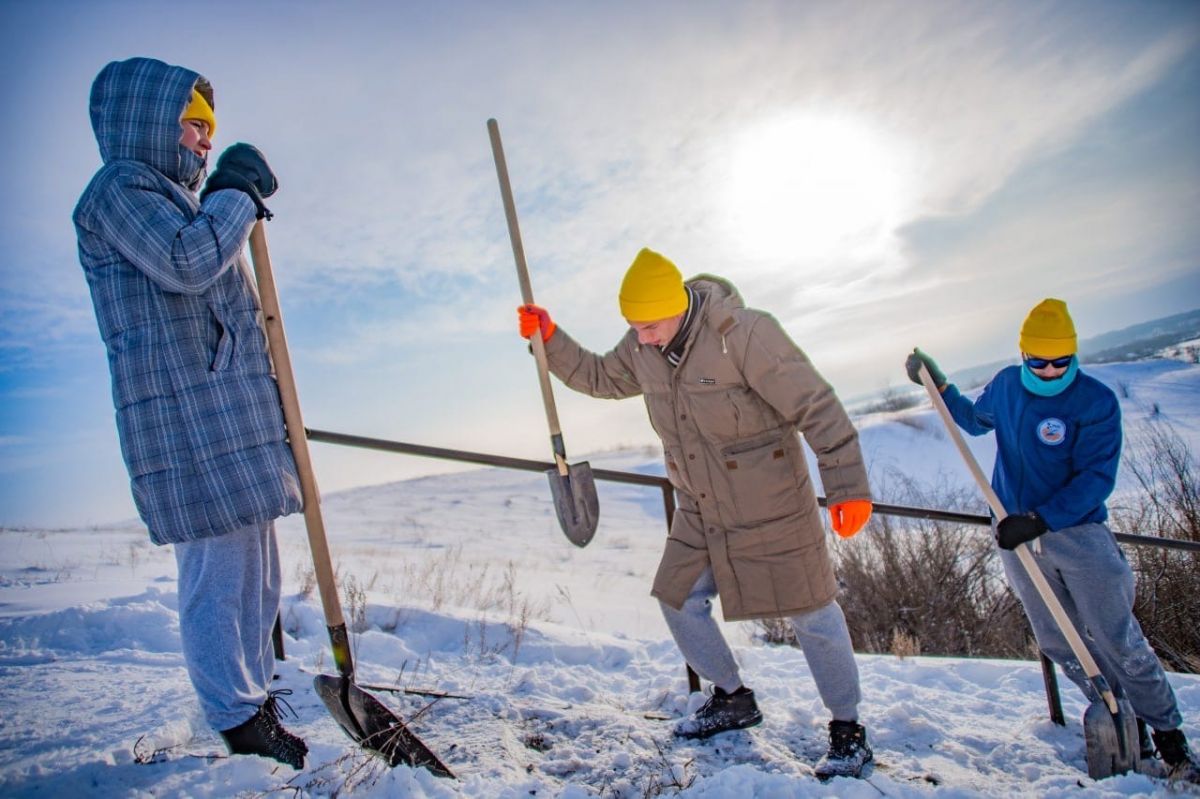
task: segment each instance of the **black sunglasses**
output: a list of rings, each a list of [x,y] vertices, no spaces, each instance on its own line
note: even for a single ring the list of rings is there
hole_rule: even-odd
[[[1027,365],[1032,369],[1042,369],[1051,365],[1057,368],[1066,368],[1070,365],[1075,356],[1070,355],[1052,359],[1047,359],[1027,356],[1024,360]]]

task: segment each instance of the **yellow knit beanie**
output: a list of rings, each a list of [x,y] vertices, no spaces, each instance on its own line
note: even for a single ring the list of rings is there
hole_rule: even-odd
[[[685,312],[688,302],[681,273],[673,263],[662,255],[645,247],[637,255],[626,273],[620,289],[619,302],[622,315],[630,322],[651,322],[669,318]]]
[[[211,106],[201,93],[193,89],[190,103],[184,110],[180,118],[182,121],[191,119],[203,121],[208,124],[208,136],[211,137],[215,135],[216,126],[215,115]]]
[[[1021,328],[1019,340],[1020,349],[1024,354],[1046,358],[1057,358],[1077,353],[1077,341],[1076,332],[1065,302],[1059,299],[1047,298],[1032,309]]]

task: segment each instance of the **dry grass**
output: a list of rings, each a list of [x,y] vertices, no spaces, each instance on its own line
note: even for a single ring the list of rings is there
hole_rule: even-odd
[[[921,645],[919,640],[915,637],[907,634],[900,630],[894,630],[891,647],[891,653],[897,658],[902,660],[907,657],[915,657],[921,655]]]

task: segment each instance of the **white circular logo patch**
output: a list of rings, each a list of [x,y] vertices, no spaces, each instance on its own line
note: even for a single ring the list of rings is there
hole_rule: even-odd
[[[1036,430],[1039,440],[1043,443],[1049,446],[1057,446],[1063,443],[1065,439],[1067,429],[1065,423],[1060,419],[1051,417],[1045,419],[1038,424]]]

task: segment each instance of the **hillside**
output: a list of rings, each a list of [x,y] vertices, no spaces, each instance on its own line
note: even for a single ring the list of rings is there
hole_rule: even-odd
[[[200,718],[180,656],[174,560],[169,549],[152,547],[137,523],[78,530],[0,530],[0,795],[7,797],[182,795],[204,797],[265,795],[407,797],[606,797],[1009,796],[1153,796],[1165,789],[1146,775],[1128,775],[1093,784],[1086,776],[1079,695],[1064,683],[1065,729],[1047,721],[1039,668],[1032,662],[862,655],[863,710],[879,762],[867,782],[817,783],[810,767],[824,748],[826,716],[799,651],[756,643],[745,624],[725,627],[767,717],[763,726],[694,744],[672,741],[668,721],[702,700],[687,696],[682,664],[648,590],[665,532],[659,493],[638,487],[600,484],[601,525],[593,544],[577,550],[559,532],[543,476],[488,469],[349,490],[326,497],[323,505],[363,685],[440,690],[467,698],[442,700],[373,688],[462,776],[456,783],[366,759],[343,737],[311,690],[311,675],[331,670],[325,626],[313,588],[302,519],[290,516],[279,524],[285,572],[284,629],[288,657],[279,670],[299,719],[288,721],[312,746],[308,768],[298,773],[255,758],[230,758]],[[967,482],[965,471],[928,408],[861,418],[861,439],[877,487],[896,474],[927,483]],[[1152,361],[1094,368],[1121,396],[1128,430],[1151,419],[1167,420],[1200,452],[1200,365]],[[1200,740],[1200,676],[1171,675],[1192,740]],[[597,467],[662,473],[656,450],[637,450],[594,456]],[[971,442],[985,462],[991,459],[990,438]]]

